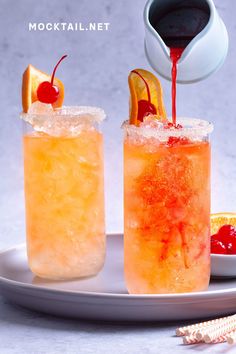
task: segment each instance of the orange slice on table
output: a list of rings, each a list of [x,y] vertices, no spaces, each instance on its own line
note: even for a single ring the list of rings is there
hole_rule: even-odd
[[[37,91],[39,84],[45,81],[51,81],[51,76],[39,70],[30,64],[26,69],[23,75],[22,84],[22,100],[23,112],[27,113],[29,108],[33,102],[37,101],[38,100],[37,95]],[[54,85],[58,86],[59,91],[59,95],[56,102],[55,101],[52,105],[54,108],[61,107],[63,103],[64,97],[64,86],[62,82],[58,79],[54,77]]]
[[[213,235],[217,233],[221,226],[228,224],[229,224],[236,227],[236,213],[230,212],[226,212],[222,213],[219,213],[211,214],[211,235]]]
[[[128,80],[130,91],[130,117],[129,124],[139,125],[140,121],[138,118],[139,116],[139,101],[144,100],[148,101],[149,97],[148,96],[147,84],[149,89],[150,94],[150,98],[151,104],[155,107],[156,111],[156,116],[158,120],[166,120],[166,112],[164,104],[163,99],[162,87],[159,80],[150,72],[146,70],[142,69],[136,69],[131,71],[129,75]]]

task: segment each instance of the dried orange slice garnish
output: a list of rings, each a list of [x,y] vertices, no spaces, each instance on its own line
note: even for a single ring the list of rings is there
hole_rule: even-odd
[[[211,214],[211,235],[213,235],[217,233],[221,226],[222,227],[224,225],[231,225],[236,227],[236,213],[228,212],[222,212],[224,213],[219,213]]]
[[[166,113],[163,100],[162,88],[159,80],[150,72],[146,70],[142,69],[136,69],[131,71],[129,75],[128,80],[130,91],[130,117],[129,124],[139,125],[141,121],[142,122],[145,115],[152,114],[156,116],[160,120],[166,120]]]
[[[29,108],[33,102],[37,101],[38,99],[37,94],[37,90],[40,84],[45,81],[51,81],[51,76],[39,70],[30,64],[26,69],[23,75],[22,84],[22,100],[23,112],[27,113]],[[52,105],[54,108],[61,107],[63,103],[64,97],[64,86],[62,82],[58,79],[56,77],[54,80],[55,85],[57,86],[59,90],[59,94],[57,100]]]

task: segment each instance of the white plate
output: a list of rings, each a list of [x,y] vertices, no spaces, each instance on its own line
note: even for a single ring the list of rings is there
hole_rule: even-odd
[[[235,277],[236,279],[236,255],[213,254],[212,254],[211,255],[211,275],[215,277]]]
[[[89,319],[135,321],[171,320],[194,319],[236,312],[236,280],[215,280],[211,282],[209,290],[204,292],[162,295],[129,295],[126,290],[123,277],[123,246],[122,235],[109,235],[107,242],[107,257],[104,269],[98,276],[92,278],[65,282],[59,282],[44,280],[33,276],[27,265],[25,245],[18,246],[0,253],[0,293],[10,301],[31,309],[62,316]]]

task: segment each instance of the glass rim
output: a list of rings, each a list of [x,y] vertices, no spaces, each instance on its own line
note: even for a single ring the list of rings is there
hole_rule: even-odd
[[[41,113],[35,109],[35,112],[23,113],[20,114],[20,117],[26,126],[30,126],[35,132],[48,134],[50,136],[75,136],[80,135],[82,131],[90,129],[94,129],[98,130],[100,125],[106,116],[104,110],[98,107],[86,106],[63,106],[54,110],[48,105],[42,113]]]
[[[194,118],[181,117],[177,117],[177,124],[181,124],[183,127],[178,129],[172,128],[167,129],[163,127],[157,126],[156,127],[150,126],[137,126],[130,124],[128,120],[122,124],[122,129],[129,135],[135,134],[145,138],[156,138],[160,140],[165,140],[170,137],[186,137],[191,138],[194,140],[208,136],[213,130],[214,126],[212,123],[202,119]],[[171,122],[171,117],[167,119]]]
[[[20,118],[29,124],[35,120],[37,121],[40,117],[41,119],[46,121],[52,117],[55,119],[59,119],[61,118],[70,120],[75,119],[81,119],[81,122],[84,118],[87,122],[96,123],[101,123],[106,117],[105,111],[101,108],[94,106],[62,106],[51,111],[39,112],[40,113],[34,112],[30,113],[20,112]]]

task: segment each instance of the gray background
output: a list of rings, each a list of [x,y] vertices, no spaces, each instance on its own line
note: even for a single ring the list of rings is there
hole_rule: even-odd
[[[23,174],[22,166],[21,127],[19,116],[21,109],[21,75],[29,63],[49,73],[60,56],[66,53],[70,56],[62,64],[57,74],[64,82],[66,90],[65,104],[97,105],[104,108],[108,118],[104,126],[106,145],[106,193],[107,231],[122,231],[122,134],[120,128],[122,122],[128,115],[128,95],[127,76],[129,71],[136,67],[148,68],[143,48],[143,31],[142,11],[145,0],[66,0],[43,0],[39,1],[27,0],[0,0],[0,73],[1,81],[0,88],[1,106],[0,129],[0,248],[24,241]],[[170,352],[172,347],[181,352],[189,349],[175,345],[180,342],[172,337],[174,327],[147,326],[141,327],[105,326],[81,324],[71,321],[58,322],[49,317],[45,317],[5,305],[1,298],[0,321],[1,352],[40,353],[49,348],[49,352],[108,353],[158,353],[158,346],[162,352]],[[236,47],[235,0],[216,0],[216,5],[228,28],[230,39],[230,48],[226,62],[221,70],[201,83],[178,87],[178,114],[184,116],[197,116],[211,121],[216,125],[212,137],[213,153],[212,176],[212,211],[236,211],[235,201],[236,191],[235,141],[236,137],[236,74],[235,69]],[[28,32],[28,22],[58,22],[56,21],[76,22],[110,22],[109,32]],[[170,115],[170,83],[162,79],[167,110]],[[218,346],[215,352],[222,352]],[[69,348],[67,341],[71,344]]]
[[[58,75],[64,82],[66,91],[65,104],[87,104],[102,106],[107,114],[107,120],[104,126],[106,145],[106,191],[107,231],[121,231],[123,226],[122,217],[122,133],[120,127],[122,122],[128,115],[128,93],[127,76],[130,70],[136,67],[149,68],[144,54],[143,45],[144,31],[142,17],[142,11],[145,1],[141,0],[115,1],[108,0],[90,1],[82,0],[66,1],[0,0],[1,7],[0,38],[1,55],[0,62],[1,83],[0,88],[2,111],[0,122],[0,147],[1,171],[0,192],[2,209],[0,227],[0,246],[24,240],[22,147],[21,143],[21,123],[19,119],[19,113],[21,109],[21,75],[29,62],[42,70],[50,73],[58,58],[66,52],[69,56],[59,68]],[[226,24],[230,37],[230,47],[227,59],[223,67],[215,74],[206,80],[196,84],[178,87],[178,115],[200,117],[214,122],[215,128],[212,138],[213,152],[212,181],[212,211],[235,210],[236,187],[234,183],[236,175],[235,156],[236,116],[236,74],[234,67],[236,52],[235,1],[231,0],[216,1],[218,9]],[[28,32],[28,22],[56,22],[58,21],[73,22],[77,21],[87,22],[91,21],[110,22],[109,31],[99,32]],[[165,103],[169,114],[171,113],[170,94],[170,83],[162,79],[165,96]]]

